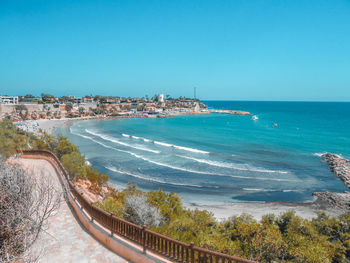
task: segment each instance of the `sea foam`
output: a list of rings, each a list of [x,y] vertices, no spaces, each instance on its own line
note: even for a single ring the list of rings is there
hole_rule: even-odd
[[[290,172],[277,170],[272,170],[260,168],[256,168],[247,166],[243,167],[237,164],[229,163],[225,162],[221,162],[203,159],[200,159],[192,157],[187,156],[177,155],[179,157],[191,160],[209,165],[223,168],[227,168],[237,170],[241,170],[254,172],[269,173],[277,173],[286,174]]]
[[[224,174],[208,172],[189,169],[183,168],[184,167],[179,167],[168,164],[155,161],[152,160],[145,157],[129,151],[123,150],[110,146],[98,141],[91,137],[78,133],[72,133],[86,139],[88,139],[106,148],[114,150],[120,152],[126,153],[137,158],[156,165],[166,167],[171,169],[178,170],[191,173],[200,174],[229,177],[233,178],[248,179],[252,180],[273,181],[294,181],[296,180],[287,179],[273,178],[261,177],[241,176]]]
[[[149,139],[132,135],[124,134],[122,134],[122,136],[131,138],[139,140],[143,140],[144,142],[148,142],[152,143],[165,147],[169,147],[185,151],[197,153],[204,154],[209,154],[209,152],[193,148],[171,144],[163,142],[157,141],[153,141]]]
[[[86,132],[97,137],[99,137],[103,139],[104,140],[110,141],[114,143],[115,143],[128,147],[133,148],[139,150],[155,153],[159,154],[161,152],[159,151],[150,149],[145,147],[133,145],[128,144],[120,141],[113,137],[103,134],[101,134],[96,132],[90,131],[92,130],[85,129]]]
[[[105,168],[111,171],[126,175],[143,180],[163,184],[173,185],[180,186],[194,187],[201,188],[220,188],[217,186],[203,186],[191,184],[178,183],[174,182],[170,182],[162,180],[142,176],[137,174],[124,171],[120,170],[113,166],[105,166]]]

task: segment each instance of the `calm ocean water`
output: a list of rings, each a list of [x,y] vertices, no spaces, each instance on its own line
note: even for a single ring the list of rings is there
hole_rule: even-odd
[[[245,201],[312,201],[312,191],[343,191],[347,189],[341,180],[335,177],[320,160],[319,154],[327,151],[340,154],[350,159],[350,103],[286,102],[206,101],[210,108],[244,110],[250,111],[260,118],[254,122],[250,116],[238,116],[219,114],[184,116],[161,119],[137,119],[97,120],[77,122],[67,130],[58,130],[79,146],[81,151],[96,169],[109,175],[112,183],[123,186],[130,182],[137,184],[143,190],[160,189],[178,193],[187,201],[205,201],[222,202]],[[273,128],[275,122],[278,126]]]

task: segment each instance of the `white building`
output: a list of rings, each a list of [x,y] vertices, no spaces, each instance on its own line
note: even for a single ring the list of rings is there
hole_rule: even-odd
[[[164,94],[159,94],[158,97],[158,102],[159,102],[163,103],[164,101]]]
[[[18,96],[0,96],[0,104],[18,104]]]
[[[83,100],[81,97],[69,96],[68,96],[71,101],[76,104],[78,104],[82,103],[82,99]]]
[[[199,104],[198,103],[197,101],[196,104],[194,108],[195,113],[196,112],[199,112],[200,108]]]

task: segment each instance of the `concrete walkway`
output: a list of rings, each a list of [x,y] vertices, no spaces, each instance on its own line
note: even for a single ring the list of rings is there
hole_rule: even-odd
[[[43,252],[38,262],[108,262],[123,263],[128,261],[122,258],[98,242],[95,238],[85,231],[84,227],[79,224],[71,210],[62,198],[61,206],[55,215],[49,218],[48,227],[47,231],[42,234],[36,248]],[[25,169],[34,174],[50,178],[60,191],[62,191],[61,186],[58,180],[56,172],[49,162],[45,160],[33,159],[19,159],[18,161],[23,165]]]

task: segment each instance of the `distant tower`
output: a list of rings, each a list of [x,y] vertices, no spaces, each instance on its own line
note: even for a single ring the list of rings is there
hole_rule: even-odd
[[[194,87],[194,99],[196,99],[196,89],[198,88]]]
[[[164,101],[164,94],[159,94],[158,97],[158,102],[159,102],[163,103]]]

